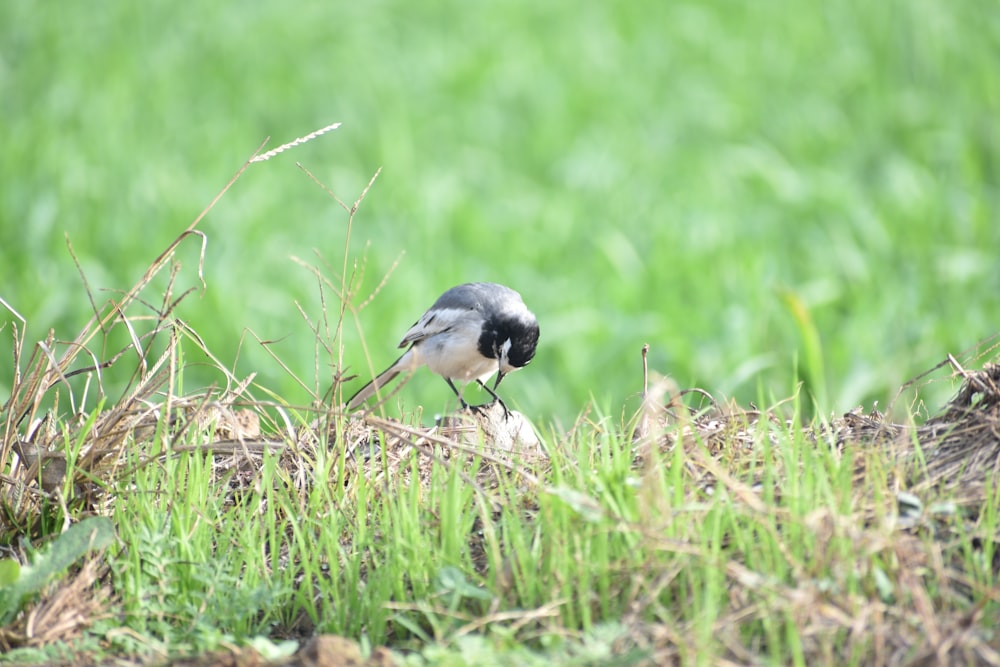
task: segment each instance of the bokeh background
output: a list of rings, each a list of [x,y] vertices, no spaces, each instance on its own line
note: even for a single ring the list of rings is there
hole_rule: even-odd
[[[346,214],[294,164],[298,161],[345,201],[354,201],[379,166],[383,170],[355,219],[349,257],[364,262],[363,299],[398,259],[394,274],[360,319],[376,367],[392,361],[400,335],[444,289],[467,280],[492,280],[516,287],[542,322],[536,362],[504,383],[507,400],[539,421],[572,421],[590,399],[613,414],[628,406],[641,386],[640,347],[649,342],[651,368],[743,402],[791,395],[803,365],[803,314],[819,336],[823,407],[834,411],[891,399],[900,383],[999,330],[1000,10],[989,0],[796,1],[582,2],[223,2],[198,4],[111,0],[103,3],[0,3],[0,295],[27,319],[32,341],[51,329],[70,339],[91,314],[87,297],[65,244],[68,236],[93,289],[125,289],[214,196],[266,136],[273,146],[339,120],[341,129],[248,170],[198,228],[208,234],[204,293],[189,297],[178,311],[217,355],[295,404],[309,396],[245,331],[278,341],[271,350],[309,383],[330,384],[325,364],[316,381],[313,338],[296,304],[316,319],[321,306],[314,278],[290,257],[328,263],[334,279],[345,255]],[[407,405],[445,405],[448,387],[425,372],[400,394]],[[347,360],[358,373],[368,368],[353,321],[344,331]],[[182,286],[197,285],[197,241],[180,251]],[[12,374],[8,326],[0,354],[0,394],[7,395]],[[219,380],[192,368],[184,386]]]

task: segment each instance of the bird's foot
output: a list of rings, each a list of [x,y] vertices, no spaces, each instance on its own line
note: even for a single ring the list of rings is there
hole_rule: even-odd
[[[492,401],[484,404],[471,405],[463,402],[462,407],[463,410],[479,415],[483,415],[490,412],[495,405],[499,404],[503,410],[505,421],[509,419],[512,413],[501,399],[496,398]]]
[[[508,421],[511,416],[511,412],[503,401],[498,395],[495,399],[494,404],[497,403],[501,406],[504,412],[504,419]]]

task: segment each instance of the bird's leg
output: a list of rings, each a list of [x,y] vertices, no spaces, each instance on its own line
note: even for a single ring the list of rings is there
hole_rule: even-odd
[[[466,403],[461,394],[461,393],[450,378],[444,377],[445,380],[449,386],[457,396],[463,409],[468,409],[470,406]]]
[[[510,412],[509,410],[503,401],[495,391],[495,387],[499,384],[498,380],[494,385],[494,389],[492,389],[480,380],[477,379],[477,381],[483,389],[484,389],[500,404],[504,411],[505,419],[510,418]]]

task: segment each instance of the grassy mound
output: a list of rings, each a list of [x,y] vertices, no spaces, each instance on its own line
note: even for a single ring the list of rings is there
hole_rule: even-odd
[[[311,405],[291,405],[213,357],[194,330],[176,317],[174,251],[187,239],[197,239],[196,221],[154,261],[136,286],[94,309],[94,319],[70,342],[51,336],[30,346],[15,329],[13,396],[3,405],[0,451],[0,544],[3,550],[0,647],[15,659],[84,664],[112,658],[141,664],[185,658],[193,664],[250,664],[264,659],[301,664],[878,664],[1000,664],[997,462],[1000,458],[1000,366],[988,362],[996,346],[971,357],[982,369],[967,370],[952,356],[942,363],[960,383],[955,398],[928,419],[920,402],[894,401],[887,414],[854,409],[833,420],[803,417],[812,407],[799,396],[762,408],[721,403],[702,390],[679,392],[669,381],[641,379],[643,403],[636,414],[617,418],[586,409],[570,430],[538,429],[490,409],[426,423],[419,413],[392,418],[372,412],[344,414],[337,399],[345,368],[336,333],[358,310],[348,261],[337,283],[315,271],[328,308],[314,328],[318,361],[337,369]],[[67,528],[96,517],[110,519],[116,535],[111,546],[66,539]],[[184,373],[194,363],[212,365],[220,380],[215,386],[188,388]],[[26,596],[6,595],[20,581]],[[150,287],[166,271],[166,289]],[[352,219],[362,200],[345,207]]]

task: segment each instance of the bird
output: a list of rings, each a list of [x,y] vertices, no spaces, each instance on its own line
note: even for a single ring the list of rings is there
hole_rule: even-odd
[[[507,374],[526,366],[534,357],[539,336],[539,326],[535,315],[527,308],[519,292],[503,285],[486,282],[473,282],[455,286],[443,293],[404,335],[398,347],[407,349],[394,363],[355,393],[347,402],[348,410],[354,410],[403,372],[411,372],[424,365],[443,378],[458,398],[463,408],[469,407],[455,383],[476,381],[504,407],[505,414],[510,414],[495,390]],[[491,388],[484,383],[495,373],[497,377]]]

